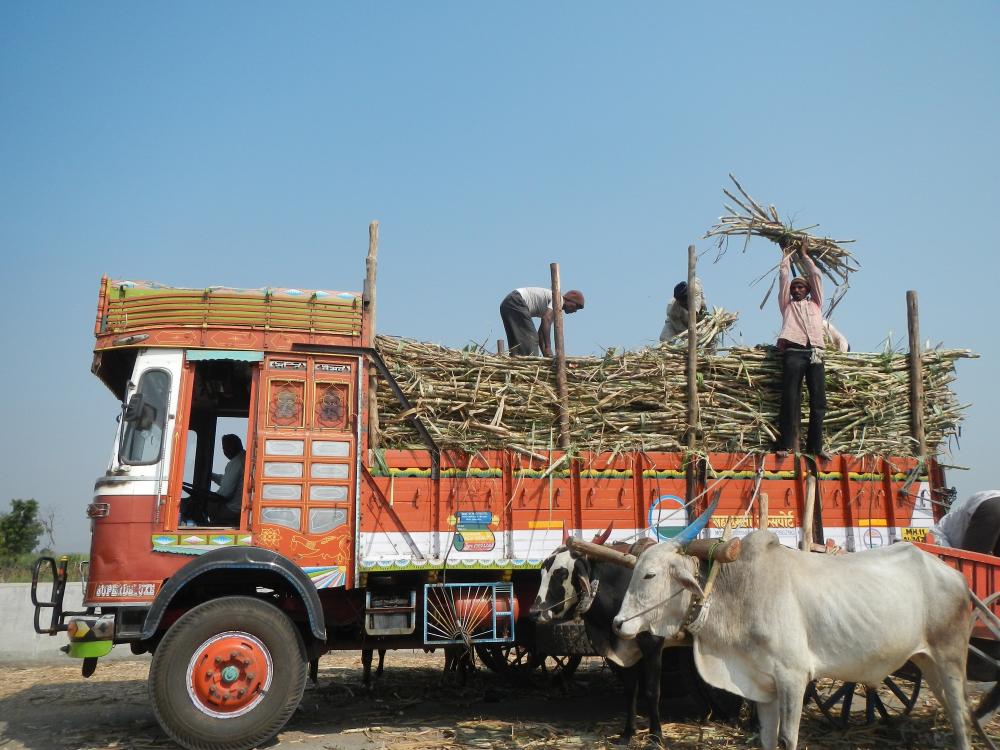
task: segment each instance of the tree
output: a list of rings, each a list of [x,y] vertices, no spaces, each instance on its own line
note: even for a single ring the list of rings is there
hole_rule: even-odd
[[[35,549],[44,530],[42,523],[38,519],[38,502],[33,499],[11,499],[11,511],[0,515],[0,557],[10,558],[29,553]]]

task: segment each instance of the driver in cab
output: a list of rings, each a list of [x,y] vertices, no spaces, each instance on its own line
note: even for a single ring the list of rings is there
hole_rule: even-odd
[[[206,493],[202,503],[189,503],[187,508],[182,501],[182,525],[190,526],[204,524],[216,526],[236,526],[240,520],[246,454],[240,437],[234,434],[225,434],[221,440],[222,450],[228,461],[223,473],[211,473],[211,481],[219,486],[218,492]]]

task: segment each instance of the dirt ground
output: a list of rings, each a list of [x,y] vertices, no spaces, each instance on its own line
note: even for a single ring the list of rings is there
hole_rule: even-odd
[[[460,748],[519,750],[616,747],[623,720],[624,696],[618,681],[598,659],[585,659],[573,679],[564,685],[554,684],[541,671],[521,680],[495,675],[481,666],[463,688],[453,674],[444,679],[442,653],[388,652],[383,678],[370,690],[362,689],[360,656],[357,652],[333,653],[320,661],[318,685],[308,684],[300,709],[277,738],[263,747],[303,750],[428,750]],[[160,749],[177,747],[160,731],[149,704],[146,686],[148,659],[101,663],[92,679],[81,678],[79,663],[5,667],[0,685],[0,750],[47,750]],[[941,708],[925,688],[911,716],[891,725],[858,726],[845,731],[835,729],[816,711],[808,708],[803,719],[799,746],[827,750],[854,748],[911,748],[919,750],[954,747],[952,733]],[[663,725],[669,748],[756,748],[758,739],[752,730],[675,713]],[[1000,734],[1000,722],[990,726],[990,735]],[[646,735],[643,731],[633,746],[639,746]],[[684,709],[683,700],[673,708]]]

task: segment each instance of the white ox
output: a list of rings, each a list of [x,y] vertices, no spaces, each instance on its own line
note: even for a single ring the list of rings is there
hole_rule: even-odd
[[[961,750],[971,748],[967,727],[966,662],[971,620],[969,592],[963,576],[934,557],[905,542],[876,550],[838,556],[806,553],[783,547],[773,533],[757,530],[744,539],[740,559],[720,567],[707,612],[693,635],[695,663],[707,683],[757,702],[763,748],[773,750],[781,739],[788,750],[796,749],[804,693],[810,680],[823,677],[874,685],[912,658],[947,711],[955,732],[955,746]],[[677,544],[663,543],[649,548],[639,559],[621,609],[614,621],[615,630],[625,639],[646,631],[671,641],[684,637],[686,619],[693,594],[701,595],[698,560],[681,553]]]

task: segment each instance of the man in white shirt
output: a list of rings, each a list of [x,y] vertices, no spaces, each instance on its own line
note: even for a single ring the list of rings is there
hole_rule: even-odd
[[[932,529],[936,544],[997,556],[1000,556],[1000,490],[988,490],[975,493],[969,497],[955,501],[948,511]]]
[[[236,525],[239,521],[241,512],[246,454],[241,439],[236,434],[227,434],[222,437],[222,450],[228,461],[223,473],[211,473],[211,480],[220,486],[217,494],[221,499],[211,499],[207,504],[207,515],[212,525]]]
[[[526,287],[516,289],[506,296],[500,306],[500,312],[507,338],[509,351],[512,356],[538,356],[540,346],[543,356],[552,357],[550,330],[553,318],[552,297],[551,289],[540,287]],[[566,314],[571,314],[584,307],[584,296],[579,290],[571,290],[562,295],[562,309]],[[540,318],[540,328],[536,331],[532,318]]]
[[[702,319],[708,311],[700,279],[695,278],[693,290],[689,291],[687,282],[682,281],[675,286],[673,292],[673,299],[668,303],[665,321],[659,337],[660,342],[670,342],[688,330],[688,317],[689,303],[694,306],[698,320]]]

